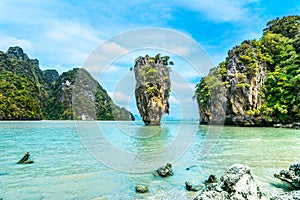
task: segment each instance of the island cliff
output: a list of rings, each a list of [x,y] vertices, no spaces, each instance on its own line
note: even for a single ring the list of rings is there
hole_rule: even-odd
[[[116,105],[109,96],[104,88],[84,69],[76,68],[60,75],[56,70],[46,70],[42,71],[39,67],[39,61],[36,59],[30,59],[21,47],[10,47],[6,53],[0,50],[0,120],[39,120],[43,119],[52,120],[92,119],[101,120],[134,120],[132,113]],[[81,114],[77,115],[79,111],[74,112],[74,107],[72,103],[74,84],[76,81],[80,81],[85,93],[90,94],[92,89],[94,93],[90,96],[94,99],[92,106],[95,112],[95,117],[86,116],[91,107],[87,104],[83,104],[80,110]],[[81,73],[80,80],[78,78]]]
[[[135,62],[134,70],[136,82],[135,93],[137,107],[141,116],[143,120],[146,125],[160,125],[161,116],[165,113],[169,113],[169,101],[168,103],[170,89],[171,85],[168,64],[172,65],[174,63],[172,61],[168,62],[169,57],[167,56],[161,57],[159,53],[155,57],[151,57],[147,55],[144,57],[138,57]]]
[[[230,50],[225,61],[220,63],[218,67],[211,69],[209,75],[202,78],[196,87],[196,92],[195,96],[198,102],[201,124],[214,123],[219,123],[240,125],[247,126],[267,126],[279,123],[285,124],[289,124],[300,120],[300,65],[300,16],[287,16],[289,17],[278,18],[267,23],[267,27],[264,30],[263,36],[258,40],[245,40],[239,45]]]

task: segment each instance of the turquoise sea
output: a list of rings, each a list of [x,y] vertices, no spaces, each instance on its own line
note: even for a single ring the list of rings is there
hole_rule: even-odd
[[[193,192],[187,192],[184,187],[185,180],[189,180],[195,183],[202,183],[211,174],[215,174],[219,177],[232,164],[239,163],[248,165],[262,191],[267,194],[283,191],[282,187],[289,189],[287,185],[274,178],[273,174],[288,168],[290,164],[300,162],[300,131],[289,129],[261,128],[223,127],[213,128],[209,126],[200,126],[195,122],[164,122],[161,127],[145,127],[142,122],[95,122],[103,133],[102,137],[97,137],[98,133],[95,129],[90,140],[84,139],[84,129],[78,128],[78,122],[70,121],[36,121],[34,122],[0,122],[0,199],[6,200],[65,199],[186,199],[191,199],[197,194]],[[175,175],[167,178],[156,177],[151,174],[156,167],[162,166],[171,161]],[[34,163],[29,165],[17,165],[16,163],[28,150]],[[135,194],[135,188],[136,184],[144,184],[149,186],[149,193],[143,194]],[[107,148],[107,143],[116,148],[112,150]],[[189,170],[185,169],[191,165],[195,165]],[[123,157],[120,157],[119,152],[123,152]],[[99,142],[99,146],[94,145]]]

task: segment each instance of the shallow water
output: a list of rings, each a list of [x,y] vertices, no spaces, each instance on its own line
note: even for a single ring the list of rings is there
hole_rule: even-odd
[[[41,121],[39,122],[0,122],[0,198],[7,199],[192,199],[197,193],[185,191],[184,182],[189,180],[195,183],[201,183],[211,174],[216,174],[219,178],[230,165],[237,163],[241,163],[249,166],[259,186],[264,193],[269,194],[282,191],[281,187],[288,189],[288,186],[275,179],[273,174],[289,167],[289,165],[300,161],[300,131],[289,129],[228,127],[213,129],[208,126],[198,126],[196,122],[166,122],[160,127],[144,127],[141,122],[98,122],[99,126],[104,135],[103,137],[95,137],[91,140],[82,140],[84,136],[78,129],[78,123],[71,121]],[[153,176],[151,172],[159,165],[163,165],[167,162],[172,162],[174,173],[173,177],[163,178]],[[27,165],[17,165],[16,163],[28,150],[35,164]],[[136,184],[145,184],[149,186],[149,194],[136,194],[134,188]],[[102,143],[99,149],[100,155],[91,155],[89,147],[96,142]],[[106,149],[105,142],[116,147],[115,153]],[[122,151],[127,157],[120,157],[117,151]],[[185,169],[191,165],[195,165],[189,171]],[[203,145],[206,151],[200,150]],[[99,132],[93,132],[95,136]],[[105,156],[111,160],[105,160]]]

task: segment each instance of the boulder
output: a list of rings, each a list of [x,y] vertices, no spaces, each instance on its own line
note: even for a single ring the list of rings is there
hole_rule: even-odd
[[[155,176],[158,175],[162,177],[172,176],[173,174],[172,165],[169,163],[167,163],[166,166],[161,167],[157,169],[154,173]]]
[[[220,179],[220,182],[218,183],[209,184],[207,188],[201,192],[199,196],[198,196],[193,200],[257,200],[262,199],[262,194],[253,177],[250,171],[249,167],[244,166],[239,164],[235,164],[228,169]],[[212,177],[208,179],[215,180]]]
[[[274,124],[273,127],[276,128],[282,128],[283,126],[283,125],[279,123],[280,124]]]
[[[145,193],[149,191],[148,187],[144,185],[137,185],[135,188],[136,192],[139,193]]]
[[[300,190],[300,163],[296,164],[290,165],[289,170],[282,170],[278,173],[280,174],[274,174],[274,178],[275,177],[283,181],[288,183],[296,189]]]
[[[191,183],[193,182],[187,181],[185,183],[186,190],[191,191],[198,191],[202,189],[203,187],[200,185],[195,185]]]
[[[300,129],[300,122],[296,122],[292,124],[292,128],[296,129]]]
[[[215,175],[211,175],[207,178],[209,179],[204,182],[206,186],[207,185],[215,183],[218,183],[217,177]]]

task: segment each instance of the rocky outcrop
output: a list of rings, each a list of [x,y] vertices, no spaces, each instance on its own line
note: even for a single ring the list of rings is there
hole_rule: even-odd
[[[22,48],[17,47],[10,47],[6,53],[0,51],[0,120],[39,120],[43,119],[58,120],[83,119],[88,120],[96,119],[99,120],[135,120],[131,112],[122,107],[116,105],[109,96],[104,88],[84,69],[75,69],[65,72],[61,75],[55,70],[48,70],[42,71],[39,67],[39,61],[36,59],[32,59],[24,52]],[[77,105],[77,109],[75,114],[73,104],[72,106],[73,94],[74,83],[76,83],[75,79],[78,79],[77,83],[81,83],[81,87],[83,92],[80,98],[74,99],[83,104],[81,107]],[[88,115],[92,111],[97,114],[94,118]],[[83,77],[78,77],[80,73]]]
[[[296,164],[290,165],[289,170],[282,170],[278,173],[280,174],[274,174],[275,177],[283,181],[288,183],[293,187],[298,190],[300,190],[300,163]]]
[[[286,125],[295,122],[299,122],[300,117],[299,112],[300,108],[299,104],[300,82],[298,77],[299,71],[298,65],[300,58],[293,55],[298,55],[299,35],[297,31],[300,25],[299,16],[289,16],[269,21],[262,37],[258,40],[245,40],[238,46],[234,47],[229,51],[225,61],[220,63],[218,67],[211,69],[210,73],[205,77],[203,77],[197,87],[195,96],[199,105],[200,121],[201,124],[213,123],[234,125],[251,126],[271,126],[274,124],[281,124]]]
[[[266,64],[260,60],[260,59],[257,55],[258,53],[252,45],[250,41],[244,41],[241,45],[236,47],[229,51],[226,66],[225,66],[227,73],[225,81],[228,85],[227,96],[227,102],[226,117],[225,124],[235,124],[248,125],[261,124],[262,122],[259,117],[254,115],[254,111],[258,109],[263,104],[264,100],[261,95],[263,88],[263,84],[266,78]],[[245,61],[248,57],[252,59],[253,65],[249,65],[249,63]]]
[[[154,57],[151,57],[147,55],[144,57],[138,57],[135,62],[134,70],[136,82],[135,93],[137,107],[141,116],[143,120],[146,125],[160,125],[161,116],[165,113],[169,113],[169,101],[168,103],[170,89],[171,85],[168,64],[172,64],[168,61],[169,57],[165,56],[161,58],[159,54]]]
[[[257,200],[262,199],[262,194],[253,177],[248,167],[239,164],[235,164],[228,169],[220,179],[220,183],[215,183],[215,181],[207,185],[206,189],[205,189],[193,200]]]
[[[261,95],[263,88],[263,84],[266,78],[266,64],[260,60],[260,52],[254,48],[251,41],[245,41],[239,46],[237,46],[228,52],[228,56],[225,62],[221,63],[219,67],[211,70],[208,76],[203,78],[197,87],[196,94],[199,107],[200,117],[200,124],[215,123],[219,123],[243,125],[259,125],[264,123],[261,117],[256,115],[256,111],[265,102]]]
[[[298,190],[299,191],[285,192],[287,193],[278,194],[270,198],[270,200],[300,200],[300,191]]]

